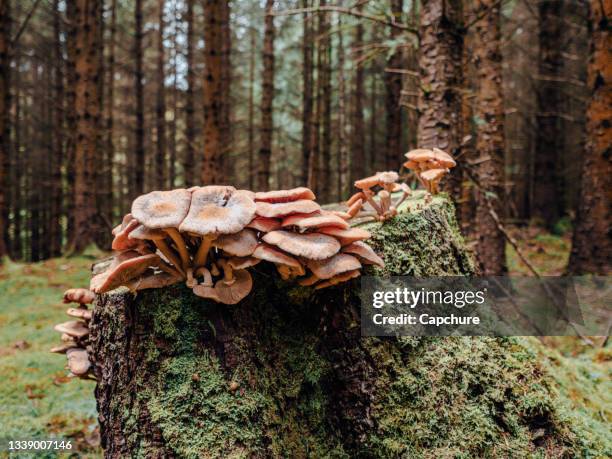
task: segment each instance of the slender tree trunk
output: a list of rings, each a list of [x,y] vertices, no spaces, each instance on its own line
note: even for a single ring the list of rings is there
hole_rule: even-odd
[[[166,122],[165,118],[166,110],[165,85],[165,71],[164,67],[165,63],[164,50],[164,10],[165,0],[158,0],[158,28],[157,51],[157,83],[158,85],[156,97],[156,145],[155,168],[155,181],[157,189],[164,189],[166,185]]]
[[[379,158],[383,155],[377,155],[379,139],[379,128],[378,103],[379,99],[378,84],[378,76],[376,75],[371,78],[369,98],[369,108],[370,114],[368,126],[369,130],[369,139],[368,154],[364,154],[364,159],[367,169],[364,168],[364,173],[359,177],[363,177],[366,173],[383,169],[382,164],[385,160],[385,158]]]
[[[539,0],[538,7],[539,39],[540,43],[537,82],[537,94],[538,104],[536,118],[537,127],[536,150],[534,169],[533,196],[531,216],[540,218],[550,229],[563,214],[561,195],[563,195],[559,161],[560,151],[563,147],[563,138],[561,134],[561,121],[558,115],[563,112],[564,98],[559,80],[562,76],[563,70],[563,49],[559,44],[564,26],[562,14],[563,0]]]
[[[204,150],[201,174],[202,185],[223,183],[223,166],[224,157],[227,151],[229,140],[229,125],[227,105],[229,101],[229,87],[225,79],[229,73],[229,69],[223,68],[229,64],[229,58],[224,54],[229,53],[228,44],[224,43],[229,25],[228,21],[229,17],[226,11],[229,7],[226,0],[206,0],[204,4],[205,28],[204,33],[205,51],[204,100]]]
[[[610,217],[612,213],[612,187],[610,150],[612,143],[612,128],[609,117],[609,112],[612,105],[612,57],[610,49],[611,36],[609,19],[612,12],[612,0],[590,0],[590,20],[591,36],[587,83],[591,93],[586,115],[586,138],[585,154],[582,172],[581,195],[574,227],[573,245],[569,263],[569,271],[575,274],[594,273],[604,275],[612,273],[610,257],[612,250],[612,235],[610,231]]]
[[[53,0],[53,6],[54,62],[53,80],[54,90],[53,107],[54,113],[52,117],[53,129],[53,148],[51,158],[52,162],[51,195],[49,230],[49,244],[50,256],[55,257],[61,255],[62,239],[62,234],[60,220],[60,216],[62,212],[62,167],[64,155],[64,98],[63,57],[61,39],[62,32],[59,6],[59,0]]]
[[[251,27],[249,32],[250,34],[250,45],[249,68],[249,86],[248,109],[248,181],[249,189],[254,189],[255,183],[255,164],[254,160],[255,150],[255,137],[254,114],[255,72],[256,37],[255,28]]]
[[[312,20],[313,16],[304,12],[303,19],[303,41],[302,45],[303,61],[303,90],[302,113],[302,184],[307,186],[309,178],[309,167],[312,148],[311,140],[312,136],[313,98],[313,59]],[[302,0],[302,6],[306,9],[309,5],[309,0]]]
[[[98,28],[100,0],[77,0],[76,5],[77,27],[76,36],[76,98],[75,102],[76,112],[76,138],[75,179],[75,233],[71,249],[75,252],[81,252],[92,240],[95,233],[96,219],[95,161],[97,156],[100,114],[99,105],[99,52],[100,48]]]
[[[420,48],[419,65],[421,77],[421,90],[419,94],[419,108],[418,141],[419,147],[426,148],[436,147],[446,151],[453,156],[458,155],[461,138],[461,102],[462,68],[461,61],[463,46],[463,35],[460,25],[462,14],[460,0],[423,0],[420,18]],[[461,179],[456,169],[448,179],[446,187],[454,198],[459,197]]]
[[[319,50],[321,58],[321,67],[319,71],[321,76],[321,124],[322,122],[320,164],[321,172],[316,179],[320,182],[321,198],[321,202],[330,202],[332,186],[331,173],[332,168],[331,163],[331,95],[332,91],[331,82],[331,48],[330,27],[328,13],[321,16],[322,22],[320,26],[319,36],[320,44]],[[321,0],[321,5],[325,6],[327,1]]]
[[[338,23],[337,27],[338,41],[337,47],[338,65],[338,74],[337,78],[338,86],[338,142],[337,165],[337,200],[342,201],[347,195],[350,189],[348,181],[349,164],[348,157],[349,152],[347,140],[348,138],[346,116],[346,95],[345,72],[345,55],[342,24],[342,15],[338,15]]]
[[[386,116],[385,135],[385,166],[387,170],[398,170],[400,164],[402,152],[401,150],[402,142],[402,115],[400,102],[402,86],[402,76],[400,73],[387,71],[384,76],[385,88],[385,112]],[[398,47],[387,61],[387,67],[392,70],[403,68],[403,47]],[[403,0],[391,0],[391,12],[395,22],[402,23]],[[396,28],[391,28],[391,39],[397,41],[401,35],[401,31]]]
[[[351,182],[364,177],[366,173],[365,138],[365,129],[363,103],[364,91],[364,81],[365,73],[362,63],[358,63],[355,68],[352,94],[351,101],[351,139],[350,143],[351,161]],[[364,37],[364,27],[360,20],[355,28],[355,33],[353,41],[353,48],[363,45]],[[362,9],[360,5],[359,11]]]
[[[270,172],[270,162],[272,147],[273,121],[274,74],[274,38],[275,34],[274,25],[274,18],[272,15],[272,11],[274,4],[274,0],[266,0],[265,13],[265,28],[263,46],[263,75],[262,90],[261,111],[262,115],[261,130],[261,146],[259,152],[258,187],[260,191],[268,190],[269,186]]]
[[[187,10],[186,14],[187,30],[187,83],[185,107],[186,119],[186,150],[183,159],[183,166],[185,186],[190,187],[194,185],[195,153],[195,111],[194,107],[195,85],[194,54],[194,0],[187,0]]]
[[[110,173],[106,179],[106,186],[109,187],[107,197],[111,204],[111,211],[109,216],[113,222],[115,219],[115,203],[120,201],[119,196],[115,196],[113,192],[115,185],[113,179],[116,173],[114,161],[115,159],[115,149],[113,137],[114,130],[115,78],[116,57],[115,55],[117,24],[117,0],[112,0],[110,8],[110,33],[108,47],[107,81],[106,85],[107,91],[107,99],[105,107],[106,112],[105,127],[106,128],[104,145],[109,159],[108,169]]]
[[[231,90],[232,76],[231,58],[232,38],[230,23],[230,0],[221,1],[221,27],[222,37],[221,74],[222,88],[225,102],[222,107],[222,129],[224,141],[221,157],[222,173],[222,180],[230,183],[234,183],[234,161],[228,156],[232,150],[233,140],[233,117]]]
[[[477,78],[475,114],[481,122],[476,124],[476,150],[482,157],[489,156],[490,160],[479,162],[475,169],[481,189],[476,192],[475,232],[477,236],[477,253],[484,275],[499,276],[506,273],[505,252],[505,239],[490,213],[489,202],[492,209],[501,219],[503,213],[504,141],[504,111],[502,85],[502,68],[500,14],[500,7],[497,0],[476,0],[473,9],[474,17],[483,17],[475,23],[474,43],[472,58]]]
[[[175,189],[176,173],[176,163],[178,155],[177,146],[178,125],[177,121],[178,107],[178,27],[177,25],[180,19],[177,2],[173,3],[173,19],[172,50],[172,94],[171,100],[172,120],[170,124],[169,153],[168,184],[170,189]]]
[[[13,237],[11,241],[11,255],[14,259],[19,260],[23,259],[23,223],[22,211],[24,202],[22,189],[23,177],[24,174],[13,174],[12,183],[13,192],[12,193]],[[21,154],[21,144],[22,140],[21,131],[21,118],[22,114],[21,95],[21,79],[15,82],[15,92],[14,101],[15,113],[13,121],[14,133],[13,151],[15,152],[12,163],[14,170],[25,170],[24,160]],[[21,57],[19,53],[15,54],[15,69],[20,70]]]
[[[135,0],[134,7],[134,16],[135,24],[133,49],[134,61],[134,85],[136,101],[135,114],[136,121],[135,134],[135,159],[129,163],[132,165],[129,172],[130,179],[128,183],[131,185],[130,198],[132,199],[137,195],[143,193],[145,188],[145,157],[144,134],[144,98],[143,75],[143,25],[142,0]]]
[[[76,27],[77,19],[75,2],[71,1],[66,3],[67,30],[66,39],[66,53],[67,57],[66,68],[66,78],[67,82],[66,95],[66,130],[67,134],[65,167],[66,171],[65,213],[67,216],[67,232],[66,237],[68,241],[73,241],[75,236],[75,187],[76,133],[76,87],[77,83],[76,68],[76,51],[77,47],[76,38]]]
[[[314,110],[311,121],[310,136],[311,134],[309,159],[308,182],[308,187],[318,195],[320,194],[321,164],[320,160],[321,144],[320,132],[323,109],[322,85],[324,80],[322,73],[323,64],[322,47],[320,42],[325,25],[325,12],[320,12],[316,15],[317,19],[316,40],[317,46],[312,48],[316,51],[316,85],[313,81],[314,101],[313,102]]]
[[[7,254],[6,237],[7,220],[6,209],[7,203],[5,202],[6,178],[5,168],[8,161],[10,144],[9,118],[10,94],[10,0],[0,0],[0,264],[2,258]]]

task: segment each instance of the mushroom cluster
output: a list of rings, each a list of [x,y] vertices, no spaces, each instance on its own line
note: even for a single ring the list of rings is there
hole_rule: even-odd
[[[67,365],[71,375],[85,379],[94,379],[92,372],[92,366],[89,357],[90,348],[89,345],[89,329],[88,324],[92,317],[92,311],[88,309],[87,304],[91,304],[95,298],[95,294],[91,291],[83,288],[68,289],[64,294],[63,300],[64,304],[77,303],[80,305],[76,308],[68,308],[66,312],[73,320],[58,324],[53,328],[57,331],[61,333],[61,344],[52,348],[50,352],[65,354],[67,359]]]
[[[263,261],[273,263],[282,279],[304,278],[297,280],[301,284],[324,288],[359,276],[362,263],[383,266],[383,260],[363,241],[371,236],[364,229],[350,228],[349,220],[358,212],[334,212],[321,209],[310,189],[302,187],[293,189],[257,193],[228,186],[206,186],[166,191],[156,191],[140,196],[133,202],[131,211],[113,231],[113,257],[103,271],[92,276],[90,288],[93,293],[104,293],[123,285],[133,291],[162,287],[184,281],[196,295],[226,304],[236,304],[248,295],[253,283],[249,269]]]
[[[447,153],[437,148],[429,149],[421,149],[410,150],[406,155],[407,160],[403,165],[407,168],[415,171],[417,177],[423,186],[432,194],[437,194],[439,191],[439,184],[441,180],[449,171],[449,169],[456,166],[455,160]]]
[[[371,217],[375,220],[380,221],[385,221],[393,217],[398,213],[397,209],[410,194],[410,188],[404,183],[397,183],[399,177],[398,173],[391,171],[377,172],[375,175],[358,180],[353,185],[360,190],[351,196],[346,203],[348,209],[346,213],[350,218],[357,217]],[[400,191],[403,193],[393,202],[391,194]],[[364,210],[366,203],[373,209],[368,211]],[[381,189],[377,192],[374,190],[377,186]]]

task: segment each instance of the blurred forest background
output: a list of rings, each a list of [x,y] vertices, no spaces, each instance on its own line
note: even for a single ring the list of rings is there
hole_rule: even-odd
[[[332,2],[324,0],[279,1],[163,0],[0,0],[0,255],[23,261],[37,261],[81,251],[90,244],[109,247],[111,229],[128,210],[134,196],[155,189],[222,183],[258,190],[310,186],[324,203],[348,198],[354,180],[381,170],[400,170],[404,152],[417,147],[439,147],[457,158],[459,165],[446,181],[446,190],[454,197],[461,226],[487,274],[507,273],[506,248],[526,228],[541,227],[573,239],[573,249],[565,272],[609,273],[612,246],[610,229],[612,69],[610,27],[611,0],[363,0]]]

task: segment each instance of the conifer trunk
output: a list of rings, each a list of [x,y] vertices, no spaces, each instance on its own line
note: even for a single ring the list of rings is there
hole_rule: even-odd
[[[155,167],[155,183],[158,190],[165,189],[166,185],[166,174],[167,170],[166,163],[166,122],[165,118],[166,110],[165,83],[165,75],[164,30],[165,23],[164,18],[164,0],[158,0],[158,26],[157,49],[157,79],[156,108],[156,144]]]
[[[311,152],[312,131],[313,101],[313,64],[312,21],[312,16],[307,13],[303,13],[303,36],[302,43],[303,65],[302,73],[303,81],[302,122],[302,184],[307,185],[309,177],[309,168]],[[302,0],[302,6],[306,9],[309,5],[309,0]]]
[[[135,0],[134,7],[134,41],[133,45],[134,65],[135,114],[136,123],[135,132],[135,153],[133,158],[129,162],[128,171],[130,179],[128,183],[130,187],[130,197],[134,198],[138,195],[144,193],[145,179],[145,157],[144,134],[144,99],[143,66],[143,13],[142,9],[143,5],[142,0]]]
[[[186,140],[186,148],[183,160],[184,181],[186,187],[190,187],[194,185],[195,151],[195,110],[194,106],[195,84],[194,53],[194,0],[187,0],[186,23],[187,21],[187,48],[186,52],[187,68],[187,84],[185,104],[186,128],[185,132]]]
[[[265,25],[263,47],[263,76],[262,89],[261,112],[261,145],[259,150],[258,187],[258,191],[267,191],[269,188],[270,172],[270,162],[272,150],[273,122],[274,74],[274,37],[275,35],[273,10],[274,0],[267,0],[265,7]]]
[[[6,243],[7,214],[6,209],[7,203],[5,202],[6,176],[5,168],[8,161],[10,144],[9,137],[9,121],[10,87],[10,38],[9,34],[10,26],[10,4],[9,0],[0,0],[0,229],[0,260],[7,254]]]
[[[351,183],[364,177],[366,172],[365,137],[365,124],[364,119],[363,96],[365,92],[364,80],[365,74],[363,63],[358,63],[355,67],[352,89],[351,100],[351,139],[350,143],[351,165]],[[353,42],[353,49],[364,45],[364,28],[361,20],[355,27]],[[362,8],[360,2],[359,12]],[[374,135],[373,131],[370,135]]]
[[[402,124],[402,115],[400,101],[402,86],[402,75],[396,71],[402,68],[403,64],[403,47],[398,47],[390,57],[387,62],[387,70],[384,76],[385,87],[386,91],[385,96],[385,111],[386,115],[385,138],[385,170],[398,170],[401,162],[401,145],[403,125]],[[394,21],[398,23],[402,23],[402,18],[403,0],[391,0],[391,11]],[[396,40],[401,36],[401,32],[396,28],[391,28],[391,39]]]

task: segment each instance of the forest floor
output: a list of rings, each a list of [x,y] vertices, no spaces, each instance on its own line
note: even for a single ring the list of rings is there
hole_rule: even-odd
[[[79,257],[54,259],[43,262],[28,264],[8,262],[0,269],[0,400],[0,440],[61,438],[70,439],[82,457],[100,457],[93,382],[68,378],[63,356],[48,353],[48,349],[58,343],[60,335],[52,330],[54,324],[68,320],[61,299],[63,291],[71,287],[88,286],[89,268],[93,261],[101,256],[101,252],[91,251]],[[587,346],[572,338],[546,339],[546,346],[536,345],[544,366],[549,368],[555,379],[558,390],[570,400],[574,409],[580,411],[588,424],[587,430],[606,438],[608,423],[612,416],[612,389],[610,381],[610,361],[612,357],[610,346],[605,348]],[[512,231],[521,249],[542,275],[562,275],[569,254],[570,242],[568,236],[554,236],[535,227]],[[509,247],[507,251],[510,273],[514,275],[530,275],[513,249]]]

